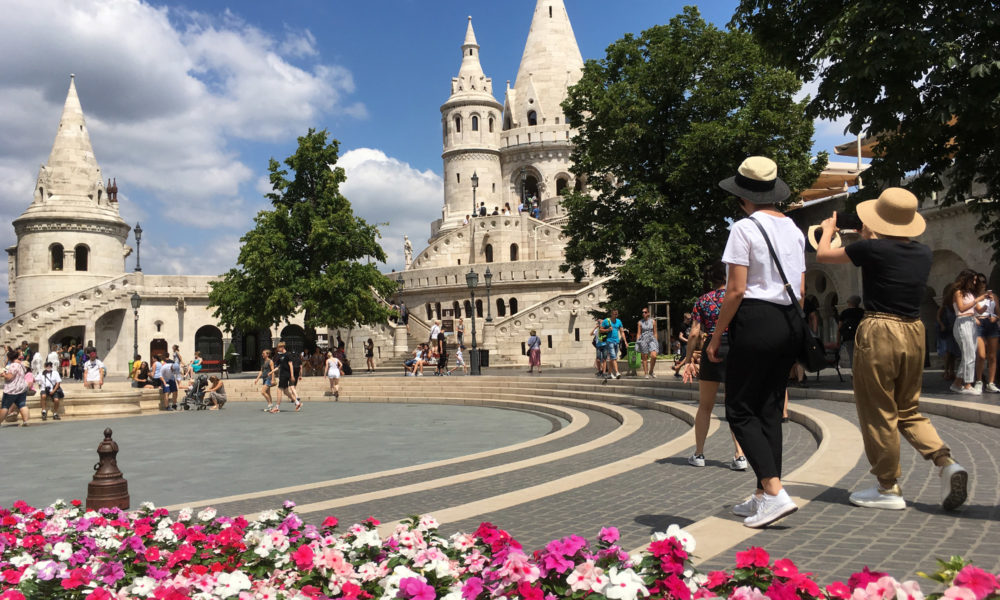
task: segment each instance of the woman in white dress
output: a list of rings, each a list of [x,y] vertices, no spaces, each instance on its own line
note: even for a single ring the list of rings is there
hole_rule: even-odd
[[[327,352],[326,369],[326,375],[330,384],[330,389],[333,393],[335,400],[339,400],[339,381],[341,374],[342,364],[340,360],[333,356],[332,352]]]

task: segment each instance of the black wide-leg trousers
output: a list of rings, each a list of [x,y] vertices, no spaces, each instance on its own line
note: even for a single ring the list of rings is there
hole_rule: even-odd
[[[726,417],[732,430],[756,476],[758,488],[762,489],[762,479],[781,476],[782,458],[782,417],[784,396],[790,371],[801,343],[801,332],[793,326],[794,320],[799,318],[793,305],[785,306],[754,299],[743,299],[729,327],[730,348],[727,359],[725,393]]]

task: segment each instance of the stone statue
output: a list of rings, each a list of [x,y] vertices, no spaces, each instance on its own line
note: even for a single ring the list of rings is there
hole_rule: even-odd
[[[405,262],[405,266],[408,268],[411,265],[412,259],[413,248],[408,236],[404,235],[404,241],[403,246]]]

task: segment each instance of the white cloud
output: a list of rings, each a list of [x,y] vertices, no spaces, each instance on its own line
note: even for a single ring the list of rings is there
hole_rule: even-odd
[[[409,236],[414,247],[415,254],[421,251],[430,233],[429,226],[432,221],[440,217],[443,204],[443,179],[431,170],[420,171],[397,159],[388,156],[378,149],[360,148],[348,151],[341,156],[337,164],[345,170],[347,178],[340,191],[351,201],[355,213],[371,223],[389,223],[380,228],[383,237],[382,245],[388,256],[387,267],[401,270],[404,264],[402,247],[404,234]]]

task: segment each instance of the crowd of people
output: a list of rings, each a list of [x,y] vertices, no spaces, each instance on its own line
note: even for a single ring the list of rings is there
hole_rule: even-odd
[[[432,325],[428,341],[419,343],[410,356],[403,363],[403,370],[404,376],[423,377],[425,367],[433,367],[433,376],[449,376],[461,367],[463,374],[469,372],[464,356],[464,326],[459,318],[457,337],[458,342],[455,346],[455,364],[449,370],[448,366],[450,355],[446,332],[442,331],[440,320],[435,320]]]
[[[996,294],[988,288],[985,274],[966,269],[960,272],[953,283],[946,286],[937,318],[938,324],[939,353],[945,355],[945,379],[953,382],[949,388],[954,393],[980,396],[983,392],[1000,393],[1000,388],[996,384],[997,353],[1000,330],[997,311],[998,299]]]

